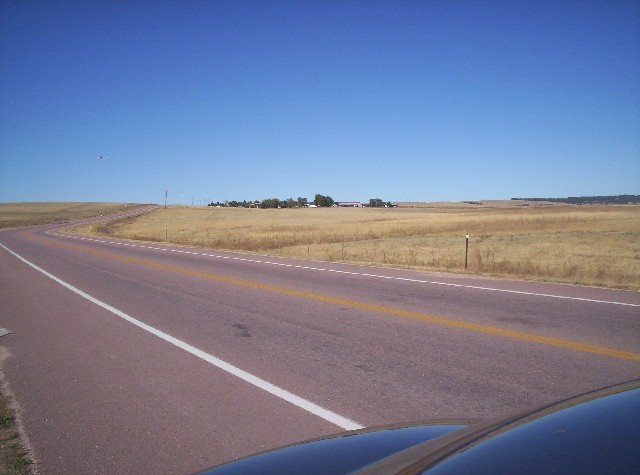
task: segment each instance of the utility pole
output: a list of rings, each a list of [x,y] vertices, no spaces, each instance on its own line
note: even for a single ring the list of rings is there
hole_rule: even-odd
[[[167,206],[167,202],[168,190],[166,190],[165,193],[165,202],[164,207],[166,210]]]

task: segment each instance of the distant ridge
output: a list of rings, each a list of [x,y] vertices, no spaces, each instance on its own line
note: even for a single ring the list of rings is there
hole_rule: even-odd
[[[572,204],[636,204],[640,203],[640,195],[616,195],[614,196],[586,196],[578,197],[556,198],[511,198],[511,200],[530,201],[539,201],[558,202]]]

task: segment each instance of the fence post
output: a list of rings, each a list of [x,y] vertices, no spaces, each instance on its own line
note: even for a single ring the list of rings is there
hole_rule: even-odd
[[[467,269],[468,259],[468,255],[469,237],[469,233],[467,233],[466,236],[465,255],[465,270]]]

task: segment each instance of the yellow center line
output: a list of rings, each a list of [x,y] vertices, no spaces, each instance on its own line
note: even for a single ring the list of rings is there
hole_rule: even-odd
[[[34,238],[63,247],[131,263],[211,280],[228,283],[301,298],[335,304],[346,307],[419,320],[443,326],[516,339],[617,358],[634,361],[640,361],[640,354],[632,352],[569,340],[544,336],[473,323],[442,317],[433,316],[418,312],[410,311],[327,295],[308,292],[213,274],[163,264],[90,248],[78,245],[59,242],[39,237]]]

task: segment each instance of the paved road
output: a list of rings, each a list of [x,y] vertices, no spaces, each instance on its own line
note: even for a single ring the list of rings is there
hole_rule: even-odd
[[[0,339],[6,356],[3,371],[22,409],[22,417],[42,473],[188,473],[266,449],[351,428],[425,419],[454,417],[487,418],[640,376],[640,293],[468,277],[346,265],[66,235],[52,226],[0,231],[0,326],[13,331]]]

